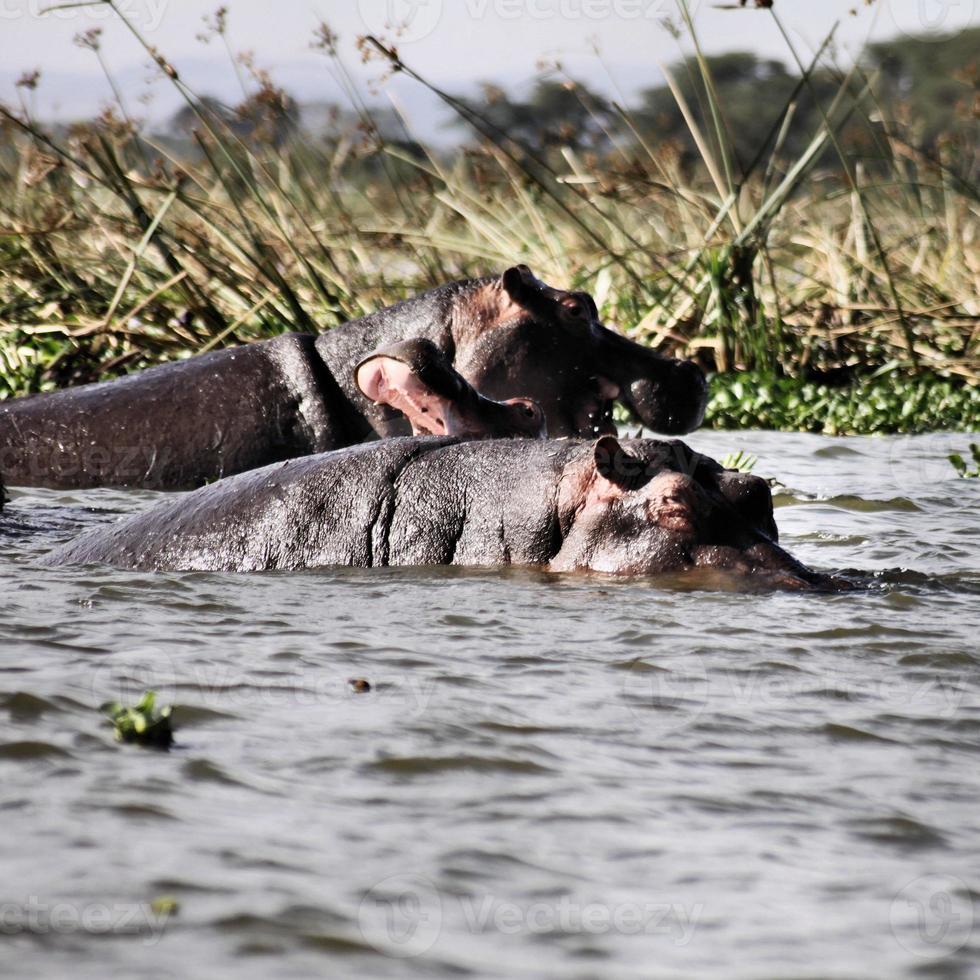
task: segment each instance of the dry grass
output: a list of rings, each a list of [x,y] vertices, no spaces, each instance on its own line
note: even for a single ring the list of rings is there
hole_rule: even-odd
[[[736,178],[725,146],[723,105],[714,107],[714,129],[705,132],[689,117],[702,162],[693,169],[674,147],[653,147],[630,135],[630,118],[606,159],[580,158],[567,149],[542,159],[471,119],[482,136],[481,149],[418,157],[385,142],[366,119],[360,134],[341,134],[328,145],[287,139],[241,139],[216,115],[197,109],[196,153],[190,161],[133,128],[120,112],[56,137],[21,112],[3,111],[0,148],[0,395],[93,378],[285,330],[320,330],[437,283],[525,262],[546,280],[590,289],[608,321],[670,353],[699,357],[722,371],[748,369],[792,375],[844,367],[926,370],[975,384],[980,373],[980,251],[977,192],[952,174],[976,171],[975,147],[946,146],[935,160],[909,149],[899,130],[880,126],[874,168],[855,165],[838,141],[845,121],[874,111],[873,82],[851,75],[801,159],[781,161],[778,134],[746,178]],[[250,108],[274,126],[280,92],[263,77]],[[368,40],[372,54],[413,75],[393,50]],[[195,97],[171,77],[192,106]]]

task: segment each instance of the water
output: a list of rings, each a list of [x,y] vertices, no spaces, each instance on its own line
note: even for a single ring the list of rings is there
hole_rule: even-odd
[[[957,480],[944,456],[968,437],[849,439],[762,433],[703,433],[690,442],[712,455],[739,448],[759,454],[758,473],[782,479],[777,516],[787,548],[814,566],[874,572],[861,593],[831,596],[709,593],[683,585],[542,576],[527,571],[363,570],[244,576],[37,568],[32,560],[80,524],[140,507],[152,494],[17,492],[0,544],[0,971],[9,976],[298,978],[311,976],[720,977],[966,977],[980,974],[980,652],[980,481]],[[146,686],[177,705],[178,743],[169,754],[116,744],[96,709],[109,698],[136,699]],[[43,536],[10,534],[28,515],[49,528]],[[353,693],[347,680],[368,678],[372,692]],[[161,897],[177,900],[176,914],[148,904]]]

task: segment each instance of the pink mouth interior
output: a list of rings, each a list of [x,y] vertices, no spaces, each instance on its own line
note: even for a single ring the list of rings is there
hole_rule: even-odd
[[[420,383],[409,366],[392,358],[376,357],[367,361],[357,369],[355,380],[362,393],[374,403],[387,405],[403,413],[411,424],[413,435],[452,435],[457,428],[451,404]]]

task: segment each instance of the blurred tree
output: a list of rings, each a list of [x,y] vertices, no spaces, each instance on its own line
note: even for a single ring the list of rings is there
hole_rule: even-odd
[[[903,37],[869,46],[864,58],[864,70],[877,72],[876,103],[867,99],[861,111],[852,113],[840,137],[847,149],[873,167],[875,157],[888,150],[887,141],[881,139],[881,111],[892,127],[900,123],[904,139],[927,151],[934,150],[937,138],[959,131],[975,139],[980,107],[980,71],[977,66],[980,47],[980,27],[944,37],[916,38]],[[562,146],[604,154],[611,148],[609,133],[629,136],[618,113],[607,99],[580,83],[540,79],[524,100],[494,85],[484,85],[484,100],[459,99],[472,111],[520,145],[538,152]],[[737,176],[760,155],[767,161],[784,112],[801,79],[782,62],[746,51],[707,57],[724,118],[726,144],[732,148]],[[698,159],[695,145],[674,95],[666,84],[642,90],[628,112],[634,126],[653,147],[667,142],[680,148],[683,160],[693,165]],[[819,129],[842,84],[845,72],[821,67],[798,92],[780,155],[784,160],[797,158]],[[671,72],[704,137],[714,146],[717,141],[710,107],[697,60],[692,56],[672,66]],[[851,82],[852,96],[863,88],[863,79],[856,75]],[[823,162],[834,164],[834,149],[827,149]]]
[[[201,115],[220,128],[226,128],[240,139],[261,141],[280,147],[298,128],[300,121],[300,109],[295,100],[284,91],[270,85],[261,87],[238,106],[232,107],[211,96],[204,95],[192,106],[187,104],[172,116],[169,125],[170,132],[179,137],[187,138],[203,127]]]
[[[881,73],[879,91],[886,108],[910,123],[918,144],[932,146],[938,137],[967,127],[975,137],[980,86],[977,63],[980,58],[980,27],[939,39],[901,38],[869,46],[867,57],[869,64]]]
[[[496,132],[503,134],[526,149],[541,152],[557,147],[603,152],[609,148],[608,132],[614,121],[614,113],[608,100],[581,83],[543,79],[537,81],[528,99],[524,102],[512,97],[495,85],[483,85],[484,101],[464,98],[458,99],[472,112],[490,124]]]

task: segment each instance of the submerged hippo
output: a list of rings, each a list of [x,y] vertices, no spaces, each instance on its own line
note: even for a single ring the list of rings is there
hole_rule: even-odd
[[[594,302],[586,293],[557,290],[537,280],[525,266],[516,266],[498,276],[452,283],[317,336],[296,334],[189,358],[112,381],[0,402],[0,469],[11,484],[72,488],[108,485],[181,490],[274,462],[351,445],[371,436],[408,432],[401,417],[390,407],[377,408],[357,389],[353,368],[375,348],[420,337],[450,358],[463,377],[489,398],[531,397],[540,405],[552,436],[592,436],[612,431],[611,408],[617,399],[653,431],[676,435],[696,429],[703,416],[707,390],[703,373],[692,363],[665,358],[601,325]]]
[[[768,485],[761,479],[729,471],[677,441],[632,440],[621,443],[610,435],[599,439],[462,441],[453,437],[399,437],[281,463],[230,478],[178,498],[165,499],[145,513],[84,534],[49,557],[49,564],[100,563],[131,569],[248,571],[311,568],[338,565],[373,567],[418,565],[531,566],[553,571],[589,570],[620,575],[649,575],[701,567],[719,569],[767,586],[802,588],[828,585],[832,581],[807,569],[779,547]]]

